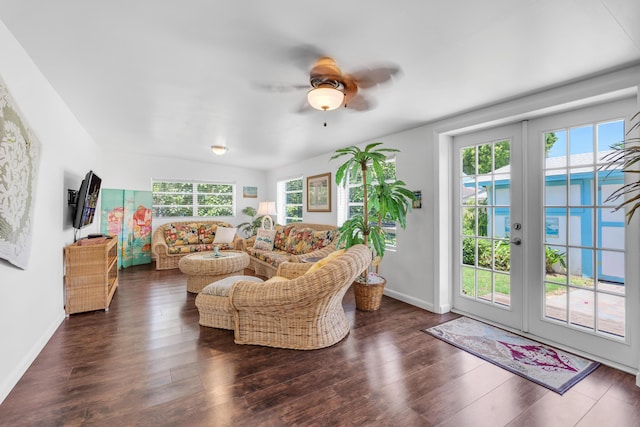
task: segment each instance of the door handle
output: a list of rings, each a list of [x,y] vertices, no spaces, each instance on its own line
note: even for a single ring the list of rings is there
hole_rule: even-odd
[[[511,243],[517,246],[521,245],[522,241],[521,238],[516,238],[518,237],[511,239]]]

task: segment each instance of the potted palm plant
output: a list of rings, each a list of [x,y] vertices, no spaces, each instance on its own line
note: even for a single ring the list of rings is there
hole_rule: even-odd
[[[336,151],[331,160],[347,156],[347,161],[338,167],[335,180],[337,185],[346,185],[349,180],[360,176],[362,180],[363,198],[363,207],[362,214],[353,216],[344,222],[340,229],[340,235],[338,246],[347,248],[357,244],[364,244],[371,248],[374,255],[372,264],[376,269],[376,274],[371,274],[367,269],[354,283],[354,292],[356,296],[356,308],[370,312],[379,308],[386,280],[377,275],[379,263],[384,255],[386,244],[386,233],[382,225],[384,221],[394,221],[404,229],[406,225],[406,216],[415,197],[412,191],[406,189],[403,181],[386,182],[384,174],[384,164],[389,153],[399,152],[397,149],[380,147],[383,143],[378,142],[367,145],[363,150],[355,146],[350,146]]]
[[[238,230],[242,232],[245,237],[251,237],[257,234],[257,230],[260,228],[263,215],[256,216],[257,211],[254,207],[248,206],[241,210],[242,213],[248,216],[252,217],[251,221],[242,223],[237,225]]]

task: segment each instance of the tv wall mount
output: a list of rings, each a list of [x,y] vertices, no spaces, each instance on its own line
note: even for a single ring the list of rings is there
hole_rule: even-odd
[[[68,189],[68,201],[67,199],[68,206],[76,207],[77,205],[77,200],[79,191],[71,189]]]

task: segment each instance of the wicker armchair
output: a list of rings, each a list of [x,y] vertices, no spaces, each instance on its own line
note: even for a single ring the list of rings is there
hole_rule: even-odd
[[[371,253],[365,245],[356,245],[318,269],[308,274],[303,274],[313,264],[287,262],[280,265],[277,274],[291,280],[260,283],[242,281],[234,283],[229,294],[229,300],[234,316],[234,324],[235,342],[239,344],[250,344],[304,350],[316,349],[330,346],[340,341],[348,334],[350,326],[342,305],[343,296],[354,280],[371,263]]]

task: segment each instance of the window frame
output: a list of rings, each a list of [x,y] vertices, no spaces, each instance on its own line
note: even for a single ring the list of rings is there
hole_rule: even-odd
[[[152,179],[152,213],[154,218],[210,218],[235,217],[237,201],[236,192],[236,185],[234,182],[214,181],[185,180],[165,179]],[[192,199],[192,203],[188,205],[170,204],[155,204],[155,198],[156,194],[165,195],[190,195]],[[211,205],[199,203],[198,198],[203,195],[208,196],[216,195],[221,196],[231,196],[231,204]],[[157,184],[178,184],[191,186],[191,192],[177,192],[155,191],[153,187]],[[158,215],[158,210],[162,208],[191,208],[191,215]],[[217,208],[219,207],[231,209],[229,215],[199,215],[199,210],[203,208]],[[231,192],[201,192],[198,187],[202,184],[216,186],[231,186]]]
[[[278,223],[285,224],[300,222],[304,222],[304,176],[298,176],[300,177],[295,177],[279,180],[277,184],[278,192],[277,196],[278,200]],[[290,206],[300,207],[301,217],[287,217],[287,207]],[[300,193],[300,203],[287,203],[288,197],[286,195]],[[287,188],[287,184],[293,181],[300,181],[300,190],[288,191]],[[290,219],[299,219],[299,221],[290,221]]]

